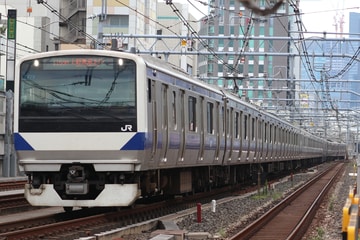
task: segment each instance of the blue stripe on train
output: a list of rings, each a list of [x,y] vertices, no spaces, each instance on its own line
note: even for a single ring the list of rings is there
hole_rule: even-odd
[[[145,134],[146,133],[137,133],[120,149],[123,150],[144,150]],[[35,149],[18,133],[14,133],[14,145],[16,150],[21,151],[32,151]]]
[[[144,150],[145,148],[145,133],[138,132],[119,150]]]
[[[23,151],[25,150],[32,151],[34,150],[32,146],[18,133],[14,133],[14,143],[15,149],[20,151],[23,150]]]

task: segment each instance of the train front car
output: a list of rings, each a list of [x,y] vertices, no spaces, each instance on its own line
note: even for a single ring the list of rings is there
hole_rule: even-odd
[[[99,206],[129,206],[140,196],[139,183],[140,176],[135,173],[141,169],[141,155],[144,149],[146,114],[139,117],[138,111],[144,114],[146,109],[137,105],[138,98],[146,98],[145,69],[145,63],[132,54],[93,50],[77,50],[37,54],[23,59],[17,65],[15,88],[14,113],[14,142],[20,168],[29,178],[29,183],[25,187],[25,196],[30,204],[40,206],[86,207]]]

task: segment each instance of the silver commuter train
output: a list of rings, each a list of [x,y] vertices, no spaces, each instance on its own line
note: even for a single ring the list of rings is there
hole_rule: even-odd
[[[40,206],[86,207],[101,206],[130,206],[136,199],[158,195],[173,195],[205,190],[215,186],[245,182],[251,176],[253,168],[265,169],[268,173],[301,165],[307,165],[346,156],[346,149],[344,144],[325,141],[298,128],[241,100],[236,96],[215,86],[193,79],[178,69],[154,57],[137,55],[123,52],[96,50],[70,50],[35,54],[21,59],[16,66],[14,109],[14,143],[20,168],[28,177],[29,181],[25,188],[25,196],[30,204]]]

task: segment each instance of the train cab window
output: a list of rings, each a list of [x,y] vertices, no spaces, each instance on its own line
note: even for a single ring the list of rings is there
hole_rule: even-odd
[[[20,82],[19,87],[19,131],[24,132],[137,132],[137,114],[139,110],[137,103],[137,63],[131,59],[94,55],[90,53],[86,55],[62,54],[22,62],[19,71]],[[147,79],[148,95],[143,97],[150,103],[155,95],[151,87],[153,83],[151,79]]]
[[[207,104],[207,132],[211,134],[213,134],[213,127],[214,121],[213,116],[214,104],[209,102]]]
[[[196,98],[189,96],[188,101],[188,108],[189,130],[192,131],[196,131]]]

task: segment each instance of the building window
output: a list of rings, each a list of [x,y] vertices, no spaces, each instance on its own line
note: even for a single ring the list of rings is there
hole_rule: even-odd
[[[224,26],[219,26],[219,34],[222,34],[223,36],[224,32]]]
[[[224,47],[224,39],[219,39],[218,42],[218,47]]]
[[[213,26],[209,26],[209,34],[214,34],[215,30],[215,27]]]
[[[259,71],[258,69],[259,73],[264,73],[264,65],[258,65],[259,69]]]
[[[128,27],[129,25],[129,16],[127,15],[108,15],[109,23],[110,26],[113,27]]]

